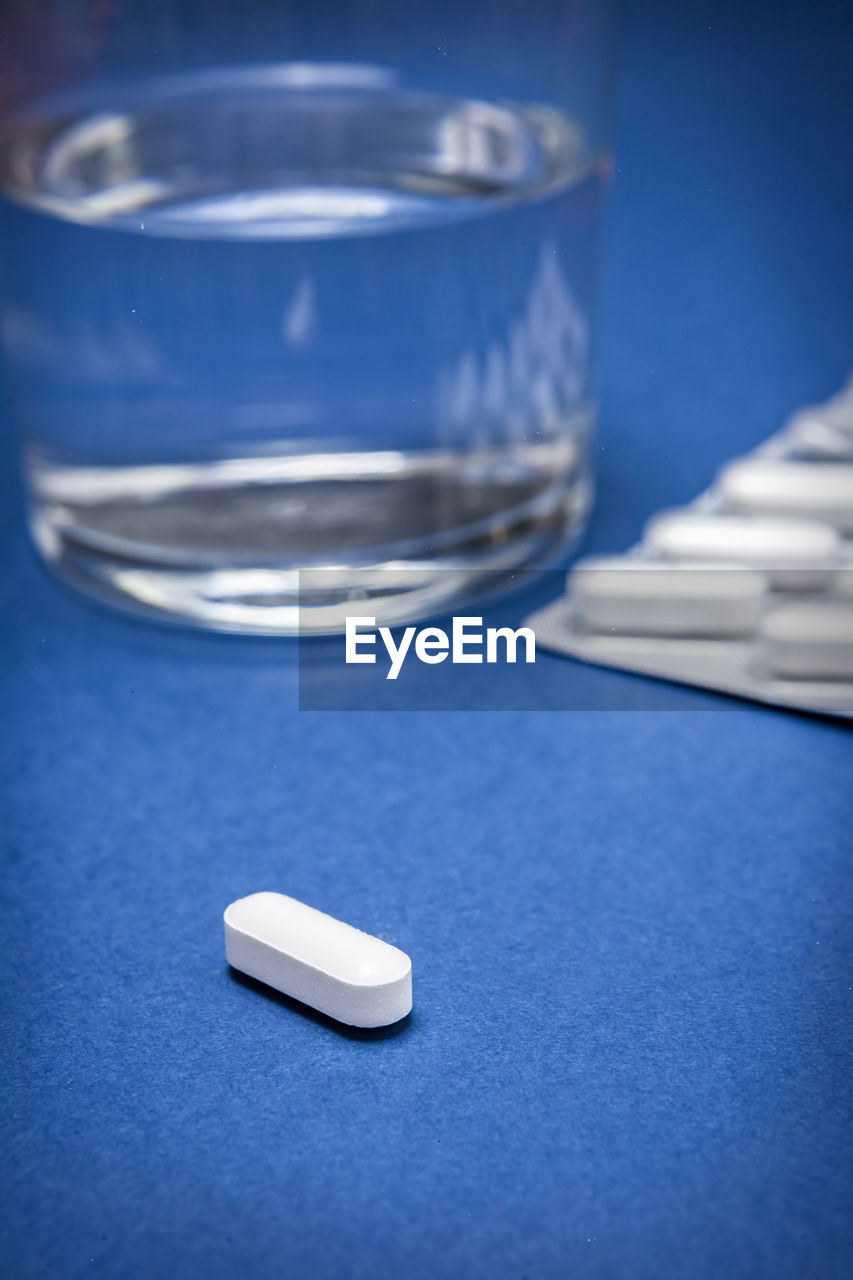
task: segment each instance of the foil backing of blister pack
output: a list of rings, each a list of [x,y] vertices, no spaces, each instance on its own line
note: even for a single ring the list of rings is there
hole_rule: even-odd
[[[797,412],[782,429],[747,456],[734,460],[722,469],[712,486],[688,506],[661,512],[648,523],[642,540],[624,555],[581,559],[569,574],[566,595],[527,618],[539,646],[585,661],[795,709],[853,718],[853,380],[830,402]]]

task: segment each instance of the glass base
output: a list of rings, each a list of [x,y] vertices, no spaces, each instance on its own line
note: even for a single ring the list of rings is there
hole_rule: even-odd
[[[514,464],[480,457],[476,467],[423,462],[382,472],[377,456],[352,455],[354,475],[340,454],[330,476],[312,475],[303,456],[298,484],[282,459],[253,460],[264,474],[247,475],[248,460],[196,466],[74,470],[31,464],[31,531],[45,564],[63,579],[102,602],[161,621],[219,631],[265,635],[334,634],[342,631],[355,602],[380,625],[394,625],[440,614],[479,594],[509,584],[517,571],[546,566],[579,534],[590,508],[591,488],[585,465],[555,468],[553,451],[546,467]],[[383,541],[381,533],[393,528],[394,542]]]

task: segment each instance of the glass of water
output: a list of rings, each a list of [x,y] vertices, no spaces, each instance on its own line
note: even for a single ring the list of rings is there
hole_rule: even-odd
[[[379,622],[450,608],[488,583],[553,559],[582,525],[590,503],[589,439],[594,413],[591,318],[602,195],[609,169],[605,134],[609,28],[606,0],[344,0],[216,0],[8,0],[0,12],[1,338],[20,436],[33,539],[45,562],[61,576],[102,600],[159,618],[224,630],[269,633],[336,629],[345,602],[363,599]]]

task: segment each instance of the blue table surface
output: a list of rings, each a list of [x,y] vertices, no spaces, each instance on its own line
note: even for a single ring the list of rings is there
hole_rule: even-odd
[[[756,1278],[827,1280],[852,1273],[853,753],[844,725],[683,690],[671,694],[672,711],[298,713],[294,645],[175,633],[101,612],[50,581],[27,549],[8,438],[3,479],[4,742],[3,1077],[0,1273],[5,1277],[459,1277]],[[853,363],[851,8],[846,4],[650,4],[628,6],[616,127],[618,166],[607,231],[598,508],[586,548],[623,549],[655,508],[693,497],[723,460],[756,444],[796,405],[831,394]],[[259,888],[278,888],[395,942],[414,957],[415,1011],[403,1025],[380,1033],[347,1032],[227,970],[220,913],[230,900]],[[587,684],[587,668],[543,655],[536,679]],[[630,701],[639,678],[600,672],[602,707]]]

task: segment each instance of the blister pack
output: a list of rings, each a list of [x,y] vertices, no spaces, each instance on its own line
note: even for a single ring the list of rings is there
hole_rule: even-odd
[[[539,646],[586,661],[698,686],[777,705],[853,718],[853,377],[844,389],[828,403],[801,411],[754,452],[723,467],[711,488],[688,506],[663,512],[648,522],[641,542],[623,555],[580,560],[569,574],[566,595],[527,619]]]

